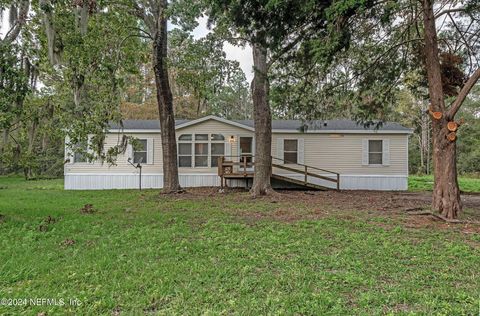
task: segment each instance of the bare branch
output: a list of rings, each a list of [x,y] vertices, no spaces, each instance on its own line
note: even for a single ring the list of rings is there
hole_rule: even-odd
[[[480,66],[472,75],[467,81],[452,104],[448,112],[447,113],[447,119],[452,120],[456,114],[471,90],[475,85],[480,78]]]
[[[465,12],[466,9],[463,7],[459,7],[461,8],[453,8],[445,10],[444,10],[440,12],[435,15],[435,19],[436,19],[446,14],[456,13],[459,12]]]
[[[151,34],[145,30],[141,28],[137,27],[130,27],[130,29],[138,31],[141,34],[138,34],[138,38],[139,37],[147,39],[153,40],[153,38]]]
[[[468,55],[469,59],[470,67],[470,72],[472,69],[472,56],[473,50],[466,39],[465,39],[464,35],[453,18],[450,13],[448,13],[448,17],[449,17],[456,30],[459,34],[463,42],[469,53]]]

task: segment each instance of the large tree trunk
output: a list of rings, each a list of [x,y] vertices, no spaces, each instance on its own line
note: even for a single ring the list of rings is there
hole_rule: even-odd
[[[153,42],[153,67],[155,75],[155,79],[161,131],[162,148],[163,158],[163,190],[167,193],[177,192],[181,189],[178,176],[177,155],[177,150],[175,130],[175,124],[173,106],[173,99],[169,81],[167,62],[167,19],[165,14],[167,2],[164,0],[163,10],[159,12],[158,22]]]
[[[428,78],[429,92],[432,112],[440,112],[444,115],[439,119],[432,118],[433,162],[434,166],[434,186],[432,208],[447,218],[452,219],[457,217],[462,208],[459,189],[457,180],[456,161],[456,142],[447,139],[448,130],[447,128],[448,118],[446,114],[438,50],[437,34],[435,26],[435,19],[433,9],[433,0],[423,0],[425,36],[425,61]]]
[[[252,84],[252,93],[254,113],[255,145],[255,158],[254,179],[251,191],[252,196],[265,195],[272,191],[270,179],[272,170],[271,145],[272,141],[272,121],[268,95],[269,93],[269,85],[267,73],[267,49],[257,44],[253,46],[254,77]]]

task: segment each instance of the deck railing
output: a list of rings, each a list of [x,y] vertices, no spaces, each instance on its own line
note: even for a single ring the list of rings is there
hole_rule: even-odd
[[[336,189],[340,190],[340,174],[336,172],[299,163],[293,163],[277,157],[272,157],[272,168],[275,168],[285,170],[297,174],[303,175],[303,180],[299,180],[305,185],[312,184],[309,180],[309,177],[320,179],[328,182],[332,182],[336,184]],[[253,168],[255,164],[253,155],[244,155],[242,156],[222,156],[218,158],[218,174],[221,178],[222,188],[226,178],[246,178],[250,177],[253,178]],[[272,175],[276,175],[275,170],[272,170]],[[292,179],[297,183],[300,181],[296,179]]]

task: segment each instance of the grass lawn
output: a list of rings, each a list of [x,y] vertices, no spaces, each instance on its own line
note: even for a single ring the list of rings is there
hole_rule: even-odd
[[[246,192],[217,193],[213,190],[196,191],[174,196],[161,196],[157,190],[135,191],[63,191],[61,180],[25,181],[19,178],[0,178],[0,299],[46,298],[64,300],[65,306],[43,305],[8,306],[0,304],[0,315],[35,315],[39,313],[83,315],[205,314],[209,315],[228,314],[259,315],[264,314],[335,315],[412,314],[475,315],[480,314],[480,236],[477,231],[437,224],[432,220],[425,226],[413,225],[413,218],[394,211],[376,210],[373,201],[393,200],[390,205],[402,204],[380,194],[365,199],[362,209],[338,208],[341,203],[352,202],[351,194],[323,192],[318,194],[284,193],[276,197],[251,200]],[[95,211],[91,213],[81,211],[85,204],[92,204]],[[81,306],[69,305],[69,299],[79,299]]]
[[[433,191],[433,175],[428,176],[409,176],[409,190],[414,191]],[[459,179],[459,184],[461,191],[466,192],[480,192],[480,178],[466,177],[459,176],[458,181]]]

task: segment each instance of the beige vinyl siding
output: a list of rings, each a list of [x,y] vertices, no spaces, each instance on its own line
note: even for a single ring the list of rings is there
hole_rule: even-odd
[[[211,133],[222,134],[225,138],[226,143],[232,135],[235,137],[235,142],[227,146],[231,146],[232,154],[235,157],[238,153],[238,136],[254,136],[252,131],[213,120],[209,120],[204,122],[176,130],[177,139],[182,134],[206,134]],[[117,157],[116,166],[109,166],[106,162],[102,165],[100,162],[90,163],[71,163],[65,165],[65,174],[74,173],[135,173],[138,171],[127,162],[128,157],[126,153]],[[153,164],[143,164],[142,173],[146,174],[150,173],[163,174],[162,158],[161,141],[161,137],[160,133],[126,133],[127,136],[132,136],[141,139],[153,138],[154,148],[154,159]],[[188,174],[217,174],[217,168],[200,167],[196,168],[183,168],[179,168],[179,173]],[[105,141],[105,148],[107,149],[116,145],[121,141],[122,134],[113,133],[107,135]],[[226,151],[225,155],[230,155]]]
[[[208,133],[222,134],[225,138],[225,142],[228,143],[230,136],[234,136],[236,141],[229,146],[231,146],[232,156],[238,156],[238,136],[253,136],[253,132],[247,129],[245,129],[221,122],[213,120],[208,120],[203,122],[183,128],[177,130],[176,132],[177,140],[180,135],[185,134],[210,134]],[[217,168],[200,167],[194,168],[189,168],[181,167],[179,169],[179,173],[189,174],[192,173],[202,173],[217,174]],[[226,156],[230,155],[230,153],[226,152],[225,153]]]
[[[408,135],[404,134],[320,134],[309,133],[305,134],[299,133],[274,133],[272,141],[272,156],[278,156],[277,147],[277,139],[303,139],[304,157],[305,164],[347,175],[408,175]],[[182,134],[199,134],[218,133],[224,135],[227,144],[231,135],[235,136],[235,142],[226,146],[227,150],[231,146],[231,155],[238,156],[238,142],[239,136],[251,136],[255,134],[250,130],[213,120],[208,120],[176,130],[177,139]],[[110,166],[106,163],[65,163],[65,174],[81,173],[90,174],[94,173],[99,174],[132,174],[139,172],[127,162],[127,152],[117,158],[117,166]],[[390,164],[386,166],[362,166],[362,143],[363,139],[389,139],[390,146]],[[144,174],[163,174],[162,159],[161,138],[159,133],[128,133],[127,135],[143,139],[152,138],[154,145],[154,159],[153,164],[144,164],[142,170]],[[178,169],[180,174],[217,174],[217,168],[182,168]],[[121,140],[122,134],[113,133],[107,135],[105,142],[105,148],[113,147]],[[274,172],[286,173],[286,171],[274,170]]]
[[[101,162],[87,163],[69,163],[65,164],[65,173],[99,173],[97,174],[106,173],[135,173],[139,171],[127,162],[128,156],[128,151],[124,154],[117,156],[116,165],[110,166],[106,162],[102,164]],[[127,136],[132,136],[141,139],[153,139],[153,164],[142,164],[142,173],[148,174],[149,173],[163,173],[162,166],[162,159],[161,140],[160,133],[128,133]],[[113,133],[106,135],[105,144],[105,150],[114,146],[120,143],[122,138],[122,134]]]
[[[274,133],[272,141],[272,154],[277,157],[277,138],[287,139],[304,138],[304,162],[305,164],[347,175],[408,175],[408,135],[374,134],[293,134]],[[366,166],[362,165],[362,145],[363,139],[379,139],[377,140],[389,139],[390,145],[390,161],[388,166]],[[289,171],[274,170],[274,172],[284,173]]]

